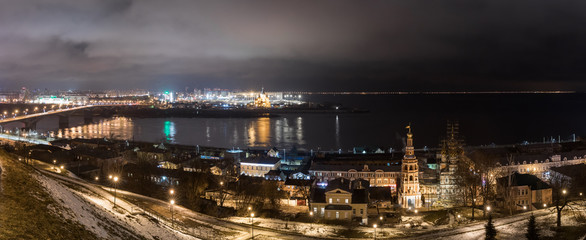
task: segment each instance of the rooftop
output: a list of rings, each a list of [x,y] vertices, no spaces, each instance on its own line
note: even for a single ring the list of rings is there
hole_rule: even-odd
[[[280,160],[279,158],[267,157],[253,157],[249,158],[245,158],[240,160],[241,163],[256,164],[271,164],[273,165],[279,162],[280,162]]]

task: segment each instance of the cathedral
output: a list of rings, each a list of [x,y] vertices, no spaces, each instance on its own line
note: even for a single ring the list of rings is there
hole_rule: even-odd
[[[441,150],[439,158],[441,160],[439,169],[440,173],[440,177],[438,197],[439,203],[444,206],[454,206],[458,201],[458,197],[459,191],[455,181],[455,174],[457,170],[458,164],[464,153],[463,148],[463,141],[458,137],[459,129],[459,124],[456,122],[448,122],[447,127],[447,137],[442,142]]]
[[[399,203],[406,208],[417,208],[434,205],[448,207],[458,205],[460,194],[456,181],[456,173],[459,162],[464,159],[463,141],[459,137],[459,126],[457,122],[448,122],[446,138],[441,143],[441,150],[436,157],[439,161],[439,167],[436,169],[420,169],[418,160],[414,153],[413,136],[411,130],[411,126],[407,126],[408,130],[407,137],[407,142],[404,155],[401,166],[401,183]],[[430,178],[424,179],[424,171],[433,172]]]
[[[262,88],[261,92],[254,100],[254,107],[259,108],[271,108],[271,104],[269,99],[267,95],[264,92],[264,88]]]

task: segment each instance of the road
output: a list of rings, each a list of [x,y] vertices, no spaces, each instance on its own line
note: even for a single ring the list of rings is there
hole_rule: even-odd
[[[184,226],[185,222],[191,222],[209,227],[211,229],[229,232],[234,232],[239,235],[233,239],[246,239],[250,238],[250,225],[231,222],[189,210],[180,206],[175,206],[174,211],[175,219],[180,219],[182,223],[174,228],[186,234],[194,234],[189,232],[189,226]],[[152,213],[153,209],[168,209],[169,203],[161,200],[125,191],[118,190],[117,193],[118,198],[117,202],[124,201],[134,209],[124,209],[130,213],[136,209],[142,208],[151,214],[156,214],[155,217],[164,219],[167,225],[171,225],[171,217],[169,211],[160,211],[156,213]],[[109,187],[93,184],[81,179],[68,177],[52,172],[48,164],[45,166],[40,166],[43,173],[59,181],[83,187],[113,202],[114,197]],[[316,238],[274,229],[271,229],[255,226],[254,231],[254,236],[264,236],[279,239],[319,239]],[[138,199],[143,204],[136,205]],[[201,235],[195,237],[202,237]]]
[[[478,222],[446,230],[423,234],[408,239],[482,239],[485,234],[485,226],[486,222]],[[526,228],[529,217],[532,214],[539,218],[542,217],[553,217],[556,215],[549,209],[542,209],[515,215],[510,217],[493,219],[493,222],[497,230],[497,232],[505,234],[510,230],[513,229],[515,233],[524,233],[524,229]]]

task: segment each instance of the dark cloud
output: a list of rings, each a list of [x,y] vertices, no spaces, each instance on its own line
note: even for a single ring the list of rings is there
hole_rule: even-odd
[[[262,1],[122,0],[3,0],[0,13],[0,82],[4,87],[15,88],[20,86],[62,88],[159,88],[208,87],[257,88],[262,85],[274,89],[343,90],[440,90],[552,89],[585,90],[586,36],[586,2],[576,0],[564,1],[467,1],[310,1]]]

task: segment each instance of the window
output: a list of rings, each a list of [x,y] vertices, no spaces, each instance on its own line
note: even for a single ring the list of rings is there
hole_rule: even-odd
[[[339,219],[339,212],[336,212],[336,219]]]
[[[353,209],[353,213],[355,216],[356,212],[356,209]]]
[[[345,203],[348,204],[349,203],[349,199],[345,199]]]
[[[360,214],[363,215],[363,209],[360,209]]]
[[[332,204],[333,203],[332,198],[329,198],[329,203]]]
[[[340,203],[340,199],[338,197],[336,202],[339,203]]]
[[[321,209],[321,215],[324,215],[325,209],[323,206]]]

